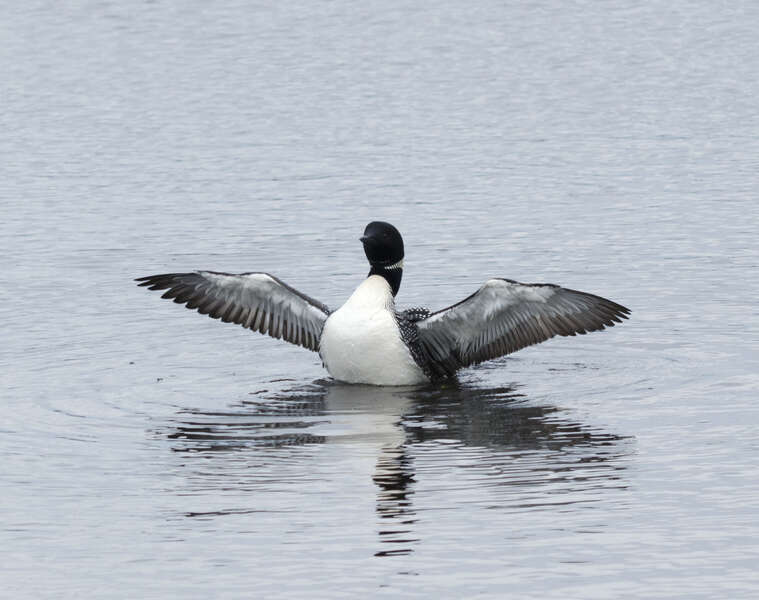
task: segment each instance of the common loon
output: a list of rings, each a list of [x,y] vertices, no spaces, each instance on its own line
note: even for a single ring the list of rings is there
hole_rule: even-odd
[[[379,385],[406,385],[438,380],[453,376],[459,369],[514,352],[558,335],[567,336],[600,330],[626,319],[631,310],[602,297],[549,284],[526,284],[503,278],[490,278],[475,293],[458,303],[435,312],[422,307],[396,311],[394,299],[399,290],[403,271],[404,247],[400,232],[390,223],[376,221],[368,224],[361,239],[371,269],[367,277],[340,308],[333,312],[324,304],[296,290],[270,274],[259,272],[236,274],[208,271],[152,275],[134,280],[152,290],[167,290],[162,297],[226,322],[232,322],[319,353],[324,365],[333,378],[346,382]]]

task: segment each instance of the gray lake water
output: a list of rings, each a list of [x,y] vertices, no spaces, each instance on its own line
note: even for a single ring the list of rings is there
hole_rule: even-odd
[[[759,207],[759,6],[755,2],[431,3],[55,2],[40,0],[0,7],[0,311],[3,323],[0,350],[0,584],[8,597],[49,598],[759,598],[759,308]],[[463,372],[456,383],[418,388],[346,386],[330,380],[315,354],[187,311],[133,285],[134,276],[205,268],[233,272],[265,270],[335,308],[367,274],[358,235],[375,218],[396,223],[406,240],[406,268],[398,304],[439,308],[460,300],[491,276],[557,283],[608,297],[633,309],[632,320],[603,333],[554,340]]]

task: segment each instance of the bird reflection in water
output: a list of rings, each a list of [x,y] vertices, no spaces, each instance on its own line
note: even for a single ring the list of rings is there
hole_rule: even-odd
[[[376,487],[376,507],[380,547],[375,556],[409,554],[420,541],[413,528],[417,520],[414,494],[424,494],[423,501],[437,494],[487,500],[489,508],[505,510],[535,510],[560,505],[596,502],[611,489],[625,490],[624,457],[631,453],[631,440],[569,419],[566,412],[554,406],[537,405],[513,387],[482,388],[475,384],[454,382],[421,387],[393,388],[343,384],[322,380],[280,392],[262,391],[228,411],[191,410],[182,412],[164,433],[172,442],[173,451],[196,453],[241,452],[247,464],[243,481],[237,469],[233,475],[239,488],[254,492],[278,483],[304,482],[313,463],[304,459],[303,450],[314,444],[359,444],[363,450],[371,444],[377,457],[372,478]],[[427,489],[425,482],[459,470],[458,476],[445,478],[447,488]]]

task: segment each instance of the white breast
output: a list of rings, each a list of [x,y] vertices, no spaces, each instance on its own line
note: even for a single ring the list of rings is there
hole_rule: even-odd
[[[347,382],[380,385],[407,385],[425,382],[427,378],[413,360],[409,351],[401,339],[399,329],[393,313],[394,303],[390,286],[384,278],[374,275],[367,278],[355,291],[345,304],[328,318],[323,329],[320,342],[320,355],[329,373],[336,379]]]

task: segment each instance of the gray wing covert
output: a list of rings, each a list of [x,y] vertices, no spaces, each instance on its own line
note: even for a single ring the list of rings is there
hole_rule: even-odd
[[[458,369],[517,351],[521,348],[547,340],[557,335],[568,336],[600,330],[621,322],[631,312],[625,307],[599,296],[548,284],[525,284],[512,280],[496,278],[487,281],[478,291],[459,303],[434,313],[417,323],[421,346],[433,366],[436,376],[450,376]]]
[[[154,275],[136,279],[140,285],[152,290],[168,290],[161,296],[211,317],[238,324],[250,329],[317,351],[322,328],[330,312],[327,306],[303,294],[271,275],[264,273],[232,274],[208,271]]]

